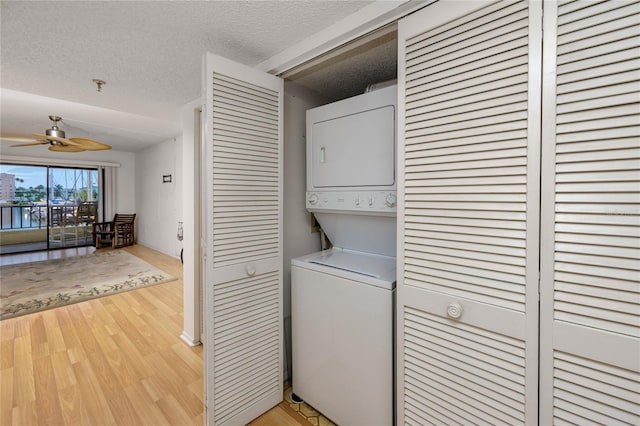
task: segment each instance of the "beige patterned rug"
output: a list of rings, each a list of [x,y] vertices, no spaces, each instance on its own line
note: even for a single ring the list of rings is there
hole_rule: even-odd
[[[0,267],[0,320],[22,315],[116,293],[175,280],[176,278],[123,250],[99,251],[89,255],[4,266]]]

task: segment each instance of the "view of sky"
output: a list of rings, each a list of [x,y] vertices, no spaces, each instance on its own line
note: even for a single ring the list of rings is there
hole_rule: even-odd
[[[0,167],[0,173],[7,173],[15,175],[18,178],[24,179],[24,182],[16,182],[16,188],[21,186],[25,188],[34,187],[34,188],[39,185],[44,185],[46,188],[46,177],[47,167],[40,167],[20,165],[10,165],[2,164]]]
[[[47,167],[43,167],[22,165],[14,165],[0,164],[0,173],[7,173],[15,175],[17,179],[23,179],[23,182],[16,181],[16,187],[34,188],[40,185],[47,186]],[[60,168],[49,168],[54,186],[60,184],[64,188],[80,188],[88,186],[87,175],[87,170],[82,169]],[[97,173],[95,170],[92,179],[93,179],[92,186],[97,185]]]

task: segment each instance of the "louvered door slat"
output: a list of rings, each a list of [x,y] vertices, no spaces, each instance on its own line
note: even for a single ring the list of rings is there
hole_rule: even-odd
[[[598,10],[598,5],[592,5],[594,8],[584,8],[579,11],[573,11],[565,10],[564,6],[560,6],[558,16],[558,21],[557,34],[565,39],[559,38],[559,46],[569,43],[577,39],[587,39],[596,35],[610,32],[614,28],[622,28],[632,25],[637,24],[637,14],[640,13],[640,6],[637,2],[611,1],[606,3]],[[611,24],[615,21],[615,27]]]
[[[627,116],[632,117],[636,115],[640,107],[640,102],[636,98],[634,103],[626,103],[622,100],[618,100],[618,102],[623,101],[623,103],[618,105],[607,108],[600,106],[598,109],[590,110],[585,107],[583,110],[576,110],[573,112],[567,110],[559,111],[558,124],[574,122],[581,120],[589,120],[594,128],[600,124],[597,120],[602,120],[608,118],[621,118]],[[618,125],[624,125],[625,121],[616,123]]]
[[[268,162],[273,161],[268,154],[260,156],[266,161],[262,161],[254,156],[255,154],[246,153],[244,158],[242,157],[238,158],[227,154],[224,149],[216,152],[216,157],[213,164],[221,166],[232,167],[236,166],[240,167],[244,167],[245,170],[268,171],[272,171],[277,172],[277,168]],[[217,173],[221,173],[219,169]]]
[[[256,241],[267,240],[272,236],[268,234],[258,235],[254,235],[250,237],[246,236],[238,238],[231,238],[227,236],[220,238],[220,244],[226,247],[231,248],[250,247],[252,241]]]
[[[252,181],[277,181],[278,177],[277,171],[258,171],[254,170],[250,171],[238,168],[232,169],[225,169],[221,167],[217,169],[219,173],[214,173],[213,176],[215,179],[226,180],[242,179]],[[234,195],[233,194],[229,196],[218,196],[218,200],[222,201],[225,200],[234,200]]]
[[[460,371],[454,366],[434,358],[430,360],[434,367],[427,365],[421,373],[419,367],[407,363],[406,368],[417,375],[422,376],[425,372],[430,377],[434,376],[438,377],[439,381],[455,386],[466,387],[475,394],[479,395],[483,395],[488,398],[484,401],[488,405],[495,401],[499,402],[510,409],[517,410],[521,408],[518,403],[518,392],[502,389],[500,393],[496,389],[493,382],[475,375],[472,381],[467,380],[467,377],[460,375]]]
[[[456,235],[440,233],[427,233],[417,232],[415,237],[407,237],[405,243],[421,244],[425,244],[425,239],[429,238],[429,247],[439,247],[453,249],[463,249],[467,247],[472,251],[480,253],[486,253],[499,254],[507,256],[515,256],[518,258],[525,253],[521,250],[514,249],[513,245],[497,245],[503,241],[496,239],[489,240],[484,237],[480,237],[476,239],[470,238],[462,244],[458,239]]]
[[[219,223],[223,223],[228,222],[229,219],[237,218],[239,223],[247,220],[254,221],[257,219],[263,219],[267,220],[271,217],[270,213],[277,210],[277,206],[273,206],[273,208],[269,208],[270,204],[261,208],[260,211],[245,211],[243,207],[236,207],[232,206],[227,209],[222,208],[214,209],[214,212],[217,214]],[[219,253],[217,254],[221,255],[224,253]]]
[[[240,138],[257,138],[258,141],[266,141],[268,142],[271,137],[271,141],[277,135],[269,129],[263,129],[258,126],[243,126],[235,122],[221,120],[216,128],[213,132],[219,132],[223,134],[228,133],[234,133],[240,136]]]
[[[548,80],[545,87],[544,139],[543,192],[551,195],[543,199],[542,269],[541,378],[541,411],[543,422],[560,424],[565,423],[640,424],[640,245],[640,1],[612,1],[596,2],[577,0],[550,3],[545,30],[546,45],[554,46],[545,52]]]
[[[507,280],[514,277],[491,271],[480,272],[469,268],[454,267],[450,265],[433,262],[423,262],[415,266],[411,265],[409,260],[407,266],[407,283],[418,288],[437,290],[453,295],[458,296],[466,289],[477,297],[485,296],[489,301],[494,289],[501,290],[509,295],[502,294],[496,299],[505,302],[501,299],[510,298],[521,303],[525,297],[517,293],[518,283],[515,284]],[[430,268],[429,274],[425,274],[420,268]]]
[[[398,291],[400,334],[399,361],[403,387],[399,391],[400,420],[408,424],[513,424],[536,423],[536,353],[537,309],[535,305],[537,257],[537,143],[535,124],[535,82],[531,69],[540,29],[531,24],[540,13],[539,4],[522,1],[490,2],[440,2],[426,8],[423,15],[409,18],[400,27],[399,70],[405,109],[399,118],[405,145],[399,149],[401,199],[398,212],[402,231]],[[460,321],[447,318],[448,309],[455,300],[463,309]]]
[[[636,371],[625,370],[585,360],[580,357],[560,352],[555,352],[554,369],[556,373],[556,385],[554,391],[554,395],[557,400],[555,412],[556,417],[562,418],[563,414],[577,416],[587,422],[600,422],[604,424],[636,424],[638,417],[638,388],[640,384],[640,374]]]
[[[558,58],[558,64],[565,64],[574,60],[583,60],[592,57],[598,56],[598,54],[607,54],[624,49],[634,49],[637,44],[638,32],[634,26],[635,22],[630,18],[627,27],[622,27],[617,31],[596,35],[592,34],[588,39],[579,39],[573,43],[569,43],[558,46],[558,52],[560,55]]]
[[[512,392],[516,389],[522,390],[522,384],[524,351],[520,343],[515,341],[502,343],[491,335],[482,338],[474,333],[475,329],[468,327],[464,330],[448,326],[440,319],[407,309],[405,335],[407,342],[407,366],[413,374],[406,375],[423,392],[435,400],[439,400],[453,409],[468,413],[467,422],[477,418],[508,423],[522,420],[523,406],[520,394]],[[491,392],[502,396],[492,401],[503,400],[502,404],[487,404],[488,400],[478,397],[477,390],[481,384],[490,386]],[[436,383],[430,379],[434,374],[443,375],[451,375],[450,369],[455,371],[459,387],[448,388],[451,382]],[[493,361],[489,362],[483,353],[491,357]],[[508,401],[503,399],[508,395],[512,397]],[[513,417],[504,417],[508,412]],[[443,363],[452,367],[442,367]],[[424,371],[420,367],[425,363]],[[494,351],[491,346],[496,346]]]
[[[278,129],[278,122],[271,117],[271,121],[262,117],[266,115],[266,111],[261,111],[262,114],[256,114],[249,110],[240,111],[236,108],[231,107],[227,104],[214,102],[214,119],[217,119],[221,125],[236,126],[242,128],[248,127],[259,129],[269,134],[273,134],[277,135]]]
[[[213,184],[214,208],[213,226],[214,264],[222,266],[254,257],[262,259],[277,255],[279,248],[279,229],[274,229],[270,238],[250,239],[246,238],[241,242],[229,245],[224,234],[230,220],[240,223],[244,222],[251,237],[251,225],[261,220],[272,222],[277,221],[279,214],[278,198],[274,199],[274,204],[253,204],[254,210],[239,206],[236,202],[243,202],[247,205],[269,193],[277,194],[279,190],[279,153],[278,146],[279,118],[277,113],[278,94],[221,74],[214,74],[213,129],[214,146],[213,153],[214,180]],[[222,197],[234,197],[236,203],[214,203]],[[239,227],[235,232],[235,236],[242,238]]]
[[[275,122],[271,113],[255,108],[248,108],[232,98],[226,98],[220,97],[216,102],[216,104],[228,111],[233,111],[236,118],[241,118],[245,119],[249,118],[256,121],[262,125],[266,125],[275,129],[278,125],[277,120]]]
[[[614,86],[625,84],[619,91],[622,92],[627,92],[630,88],[634,88],[639,80],[638,76],[637,67],[633,70],[610,74],[583,80],[571,81],[557,87],[558,94],[571,94],[575,96],[572,92],[587,91],[592,89],[593,93],[586,93],[582,96],[589,97],[594,96],[594,94],[603,93],[603,94],[612,93],[616,93],[616,87]],[[610,91],[602,88],[610,86]],[[624,83],[634,83],[627,85]]]
[[[241,143],[249,149],[256,147],[267,148],[265,149],[273,150],[274,148],[271,137],[260,137],[260,135],[251,135],[251,137],[245,137],[244,135],[231,131],[231,132],[220,128],[216,128],[215,135],[218,141],[223,144],[228,143],[234,144]]]
[[[257,237],[265,235],[269,235],[271,231],[271,224],[264,224],[264,223],[252,227],[252,232],[246,232],[246,230],[242,229],[238,232],[232,228],[225,228],[224,230],[220,230],[219,235],[222,242],[225,239],[234,239],[243,237],[249,239],[255,236]]]
[[[447,146],[431,146],[427,145],[419,146],[415,146],[407,156],[406,161],[407,165],[421,164],[420,161],[427,161],[425,164],[454,162],[453,161],[447,161],[446,155],[450,158],[455,155],[456,163],[461,160],[470,159],[478,159],[493,158],[490,156],[498,154],[500,158],[509,157],[513,157],[514,153],[522,154],[521,149],[522,139],[504,139],[497,141],[480,143],[469,146],[456,144]]]
[[[640,145],[637,140],[637,125],[640,115],[638,105],[640,99],[636,87],[635,102],[630,104],[624,100],[630,98],[611,97],[590,107],[589,102],[584,100],[577,112],[573,104],[566,105],[559,98],[556,134],[571,133],[571,139],[558,138],[558,144],[571,142],[570,149],[559,149],[556,158],[557,163],[571,163],[572,175],[565,175],[566,169],[557,169],[556,190],[559,202],[584,203],[600,205],[600,210],[609,215],[567,215],[561,210],[557,210],[555,222],[568,224],[557,230],[599,234],[638,236],[638,217],[633,215],[619,217],[611,216],[607,206],[612,203],[626,205],[629,211],[640,204],[639,181],[630,176],[622,181],[614,177],[633,168],[638,169],[638,162],[631,162],[624,159],[640,158]],[[624,39],[614,42],[609,38],[608,51],[621,52],[617,55],[604,55],[598,58],[598,66],[595,71],[588,60],[575,63],[571,67],[558,66],[558,92],[562,92],[565,81],[584,80],[585,90],[590,86],[598,86],[600,81],[612,74],[624,74],[629,70],[640,70],[638,37],[634,37],[635,49],[628,49],[629,39]],[[638,31],[637,16],[640,10],[638,2],[620,8],[621,2],[606,2],[607,13],[598,12],[604,5],[583,7],[575,17],[573,12],[564,15],[560,7],[557,32],[587,39],[610,29],[625,27],[629,17],[636,17],[635,27]],[[556,256],[557,268],[563,269],[562,262],[587,265],[594,274],[600,268],[602,275],[609,266],[611,276],[620,276],[633,279],[633,273],[617,273],[616,269],[627,269],[638,259],[637,252],[631,254],[632,258],[613,256],[604,255],[603,251],[593,256],[566,256],[560,250]],[[611,149],[620,146],[621,141],[598,137],[600,149],[610,148],[606,151],[584,150],[586,143],[580,141],[595,139],[590,133],[602,134],[601,129],[620,129],[636,137],[632,139],[626,139],[628,149]],[[570,44],[573,39],[559,37],[559,45]],[[594,224],[589,227],[579,226],[580,222]],[[578,251],[595,252],[586,246]],[[595,179],[591,177],[591,170],[598,174]],[[611,175],[606,180],[601,176],[606,173]],[[618,83],[613,79],[607,86]],[[558,48],[560,55],[566,51]],[[576,192],[586,193],[580,197]],[[594,23],[599,30],[592,29]]]
[[[232,332],[241,331],[241,327],[254,327],[254,321],[260,318],[267,318],[272,319],[268,316],[270,311],[272,311],[277,302],[277,297],[272,297],[271,300],[263,299],[268,303],[261,303],[262,301],[251,300],[247,305],[253,309],[253,314],[240,318],[241,322],[236,322],[237,317],[230,317],[226,324],[222,323],[219,329],[222,336],[227,335],[231,336]]]
[[[476,375],[483,375],[482,371],[493,368],[498,369],[503,368],[504,370],[501,375],[504,380],[513,383],[517,383],[516,379],[522,375],[522,371],[512,372],[505,369],[509,364],[497,361],[495,364],[484,361],[482,357],[467,357],[462,353],[456,352],[450,349],[451,345],[447,340],[443,344],[439,342],[433,342],[419,340],[421,336],[412,336],[411,333],[407,333],[407,353],[411,355],[416,355],[416,352],[411,352],[411,348],[415,347],[415,351],[422,350],[429,354],[433,352],[437,352],[442,355],[452,363],[463,364],[473,364],[475,368],[469,368],[468,371]],[[413,339],[418,340],[420,344],[416,344]],[[429,359],[433,358],[438,359],[438,356],[433,356]],[[426,339],[431,338],[431,336],[425,336]],[[434,389],[435,393],[439,390]],[[473,353],[471,350],[467,353]]]
[[[235,99],[248,106],[248,109],[255,109],[259,111],[269,111],[274,114],[278,114],[278,101],[273,96],[273,92],[262,90],[258,86],[250,84],[245,84],[239,79],[218,73],[217,76],[217,88],[219,96],[224,99]]]
[[[630,47],[621,49],[620,51],[612,52],[608,51],[604,52],[592,52],[595,54],[600,53],[593,57],[578,56],[576,51],[575,55],[566,54],[567,58],[564,58],[565,63],[558,66],[558,71],[563,74],[575,72],[577,74],[572,75],[570,79],[575,79],[580,76],[579,71],[589,68],[597,67],[603,63],[616,63],[627,62],[624,66],[634,70],[633,60],[636,54],[635,50],[633,46],[638,43],[640,36],[625,40],[625,42]],[[598,71],[607,70],[604,66]]]
[[[208,53],[205,58],[205,73],[206,95],[204,109],[206,120],[206,211],[205,334],[206,424],[211,425],[246,424],[281,401],[283,364],[282,331],[282,112],[283,84],[282,80]]]
[[[229,207],[234,207],[240,210],[245,209],[251,206],[263,206],[267,207],[276,205],[277,199],[277,194],[262,193],[259,195],[255,195],[255,201],[247,201],[243,194],[239,193],[240,194],[220,195],[213,200],[219,205],[219,208],[223,209]],[[253,180],[248,180],[240,179],[241,181],[254,182]]]
[[[230,143],[228,144],[220,143],[217,148],[219,153],[225,153],[233,158],[244,158],[238,155],[246,154],[247,150],[247,147],[239,148],[234,144]],[[248,151],[254,151],[256,155],[260,155],[261,157],[272,158],[277,158],[278,156],[277,151],[273,151],[263,150],[253,148]]]
[[[242,290],[242,286],[220,286],[214,290],[214,317],[215,352],[217,356],[214,365],[226,361],[237,352],[228,352],[232,347],[243,341],[251,341],[255,343],[256,337],[267,334],[271,336],[271,343],[277,347],[277,340],[279,325],[277,302],[279,292],[277,275],[271,273],[271,279],[262,285],[253,284],[247,289]],[[229,391],[217,392],[214,398],[214,404],[218,408],[217,417],[221,423],[238,413],[243,407],[233,399],[245,395],[248,388],[257,395],[261,393],[260,387],[271,388],[263,382],[277,372],[278,356],[268,356],[263,352],[258,358],[237,360],[215,377],[215,384],[218,389],[229,389]],[[271,305],[271,309],[266,309],[268,313],[257,317],[253,314],[255,310],[255,302],[259,302],[258,306]],[[227,324],[231,319],[231,315],[235,316],[232,328]],[[271,387],[278,385],[272,382]]]

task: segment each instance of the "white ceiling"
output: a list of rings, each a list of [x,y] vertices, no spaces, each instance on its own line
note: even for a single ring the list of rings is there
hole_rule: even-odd
[[[3,137],[30,137],[33,132],[43,133],[51,124],[46,116],[54,114],[62,117],[67,137],[86,137],[108,143],[118,150],[136,151],[176,136],[180,131],[180,107],[200,96],[201,56],[208,51],[251,66],[257,65],[367,6],[371,1],[37,1],[13,1],[1,0],[0,4],[1,30],[1,132]],[[350,91],[359,92],[373,78],[368,75],[377,69],[377,80],[395,75],[395,61],[380,60],[380,55],[395,58],[395,41],[372,44],[372,49],[343,56],[344,62],[332,64],[328,71],[309,70],[294,77],[302,84],[322,92],[330,98],[336,98]],[[345,79],[336,79],[335,73],[345,71],[345,67],[357,70],[352,74],[362,87],[356,87]],[[107,81],[100,94],[92,81],[95,77]],[[3,149],[11,143],[2,141]]]

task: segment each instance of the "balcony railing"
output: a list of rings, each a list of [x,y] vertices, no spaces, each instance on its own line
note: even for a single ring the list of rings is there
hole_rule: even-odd
[[[48,224],[49,212],[50,207],[37,205],[26,206],[22,205],[13,205],[9,206],[0,206],[0,230],[25,229],[38,229],[47,228]]]
[[[56,248],[85,246],[93,244],[92,231],[92,226],[96,219],[97,203],[93,202],[82,202],[78,204],[30,205],[8,205],[0,206],[0,254]]]

